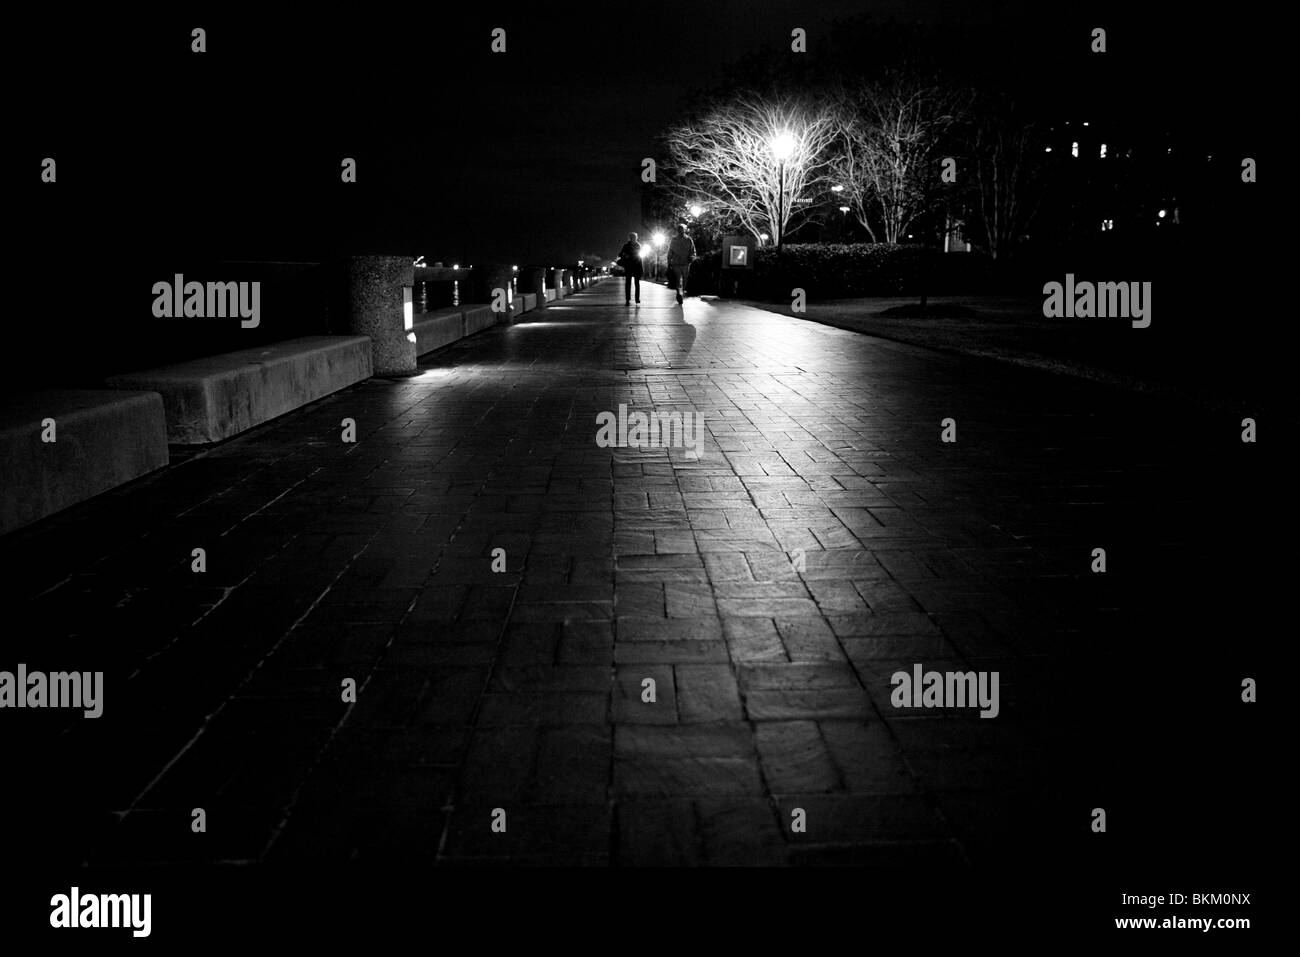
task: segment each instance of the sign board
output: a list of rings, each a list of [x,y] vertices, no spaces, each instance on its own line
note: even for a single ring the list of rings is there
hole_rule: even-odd
[[[745,270],[754,268],[754,255],[755,245],[752,237],[737,235],[731,235],[723,237],[722,250],[722,269],[727,270]]]

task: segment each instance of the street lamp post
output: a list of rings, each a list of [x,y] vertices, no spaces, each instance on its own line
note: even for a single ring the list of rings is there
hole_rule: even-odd
[[[785,215],[784,194],[784,174],[786,161],[793,155],[796,145],[795,139],[789,132],[782,132],[773,137],[771,143],[772,152],[778,163],[778,187],[777,220],[775,227],[778,255],[782,249],[784,238],[784,219]]]
[[[784,161],[779,161],[778,215],[777,238],[778,256],[782,248],[784,236],[784,217],[783,213],[784,195]]]

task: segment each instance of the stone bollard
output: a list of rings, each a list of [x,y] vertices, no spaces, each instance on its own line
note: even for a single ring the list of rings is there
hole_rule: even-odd
[[[496,323],[501,324],[510,324],[514,313],[514,289],[512,283],[515,274],[512,265],[494,264],[476,264],[474,270],[474,302],[493,304],[495,289],[505,289],[506,312],[496,313]]]
[[[345,260],[348,328],[351,333],[370,337],[372,345],[373,374],[377,376],[401,376],[417,374],[416,345],[413,327],[413,302],[414,268],[410,256],[354,256]]]
[[[518,275],[517,294],[536,294],[538,308],[545,305],[546,269],[542,267],[527,266],[521,267]]]

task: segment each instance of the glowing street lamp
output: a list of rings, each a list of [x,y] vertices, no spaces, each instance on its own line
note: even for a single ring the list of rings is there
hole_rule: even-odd
[[[653,251],[654,276],[659,276],[659,250],[666,247],[667,240],[665,234],[661,231],[656,231],[652,236],[650,240],[650,246]]]
[[[831,186],[831,191],[838,193],[844,191],[844,186],[839,184]]]
[[[773,137],[770,145],[775,157],[780,162],[785,162],[792,156],[797,146],[797,139],[788,132],[781,132]]]
[[[700,217],[704,210],[699,204],[692,204],[689,208],[691,215],[696,218]]]

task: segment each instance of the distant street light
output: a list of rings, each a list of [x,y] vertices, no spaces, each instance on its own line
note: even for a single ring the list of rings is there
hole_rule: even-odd
[[[690,212],[693,217],[697,218],[702,215],[704,209],[698,204],[692,204],[689,209]]]
[[[844,190],[844,185],[833,185],[831,188],[832,191],[838,193]]]
[[[840,206],[839,209],[842,213],[847,214],[850,210],[850,206]]]
[[[653,251],[653,258],[652,263],[654,276],[658,277],[659,273],[659,250],[665,247],[666,243],[666,239],[665,234],[661,231],[656,231],[652,236],[650,240],[650,246]]]

